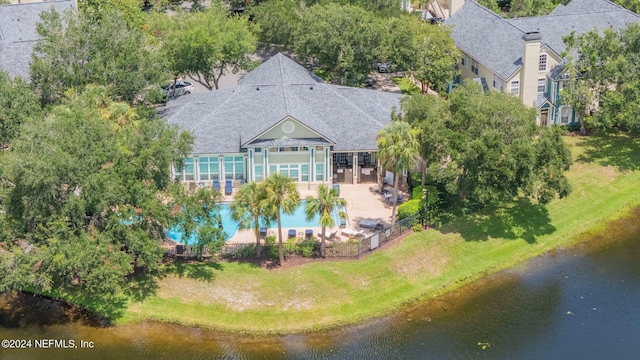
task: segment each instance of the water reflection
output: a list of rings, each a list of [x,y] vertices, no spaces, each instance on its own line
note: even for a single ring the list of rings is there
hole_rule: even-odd
[[[55,350],[51,349],[0,350],[1,359],[131,358],[178,359],[378,359],[450,359],[526,359],[559,358],[600,359],[604,358],[635,359],[640,351],[640,312],[636,309],[640,295],[640,225],[635,219],[640,218],[640,210],[636,216],[614,224],[603,236],[588,239],[579,247],[566,251],[556,251],[517,268],[488,277],[457,292],[412,308],[395,315],[373,320],[368,323],[327,332],[271,337],[253,337],[152,322],[120,327],[101,327],[102,322],[77,309],[41,298],[25,296],[4,296],[0,302],[0,339],[28,339],[45,338],[93,341],[96,345],[94,349]]]

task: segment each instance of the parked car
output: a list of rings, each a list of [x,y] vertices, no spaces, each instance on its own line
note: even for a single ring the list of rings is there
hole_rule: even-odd
[[[174,83],[172,80],[169,85],[163,88],[163,92],[166,96],[175,97],[190,94],[193,92],[194,88],[192,83],[185,81],[178,80],[180,81],[175,82],[175,92],[174,89]]]
[[[389,68],[389,64],[388,64],[385,62],[379,62],[376,67],[379,73],[384,73],[388,72]]]

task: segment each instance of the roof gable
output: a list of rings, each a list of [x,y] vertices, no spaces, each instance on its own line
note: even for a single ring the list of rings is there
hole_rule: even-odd
[[[306,142],[312,139],[318,139],[328,143],[334,143],[322,135],[311,129],[291,116],[288,116],[275,124],[270,128],[256,137],[243,144],[244,145],[252,143],[263,143],[269,140],[288,139],[302,139]]]

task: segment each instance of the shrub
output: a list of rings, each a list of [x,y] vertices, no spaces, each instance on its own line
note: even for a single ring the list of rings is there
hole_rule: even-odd
[[[422,205],[422,204],[421,200],[417,199],[413,199],[406,202],[400,205],[399,205],[397,209],[398,213],[397,215],[399,220],[403,219],[419,211]]]
[[[423,230],[422,225],[420,224],[414,224],[411,229],[415,232],[419,232]]]

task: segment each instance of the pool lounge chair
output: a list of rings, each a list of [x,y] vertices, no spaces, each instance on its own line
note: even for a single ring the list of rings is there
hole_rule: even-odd
[[[296,237],[296,230],[294,229],[290,229],[288,232],[288,236],[289,238],[293,238]]]
[[[373,229],[377,229],[378,228],[382,225],[381,223],[381,219],[371,220],[364,219],[366,220],[362,220],[359,222],[359,226],[363,228]]]
[[[347,218],[340,218],[339,221],[339,227],[341,228],[345,228],[347,224],[346,219]]]
[[[226,180],[225,187],[225,195],[231,195],[233,190],[232,184],[232,180]]]
[[[351,239],[360,236],[364,236],[364,230],[356,231],[358,230],[348,229],[343,229],[341,233],[344,235],[348,236]]]
[[[220,190],[220,184],[219,180],[213,180],[213,188],[217,191],[219,192]]]
[[[306,229],[305,232],[305,239],[310,240],[313,235],[313,230],[309,229]]]
[[[260,227],[259,230],[259,234],[261,239],[264,239],[267,235],[267,227]]]
[[[335,231],[325,233],[325,239],[328,240],[333,240],[333,238],[337,235],[338,231],[339,230],[335,230]],[[322,233],[318,231],[317,236],[320,239],[322,237]]]

